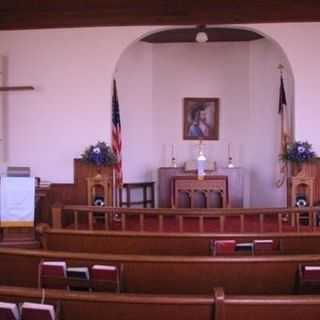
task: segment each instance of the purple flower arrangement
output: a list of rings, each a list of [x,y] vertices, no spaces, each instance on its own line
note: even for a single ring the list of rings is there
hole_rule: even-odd
[[[300,163],[307,162],[313,160],[316,156],[315,152],[312,149],[312,145],[306,141],[304,142],[296,141],[298,142],[291,143],[287,145],[287,147],[286,152],[280,155],[280,156],[282,160],[291,162]]]
[[[97,142],[97,144],[89,146],[89,147],[85,149],[84,153],[81,156],[81,158],[84,162],[92,164],[99,166],[111,166],[116,164],[117,162],[117,158],[115,154],[113,152],[110,146],[106,145],[106,143],[104,142]]]

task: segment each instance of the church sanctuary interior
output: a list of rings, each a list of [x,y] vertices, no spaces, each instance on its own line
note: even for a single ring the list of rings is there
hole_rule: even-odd
[[[320,116],[319,76],[320,72],[320,2],[289,0],[200,0],[108,1],[60,0],[1,0],[0,5],[0,320],[145,320],[149,319],[204,320],[314,320],[320,318],[320,144],[317,120]]]

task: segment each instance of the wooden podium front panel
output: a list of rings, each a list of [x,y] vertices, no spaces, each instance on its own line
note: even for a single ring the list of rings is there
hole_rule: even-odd
[[[172,199],[171,206],[175,208],[181,207],[180,200],[180,195],[186,193],[188,194],[189,202],[189,206],[183,205],[182,207],[197,208],[202,208],[218,207],[211,205],[212,201],[212,196],[217,195],[222,198],[219,207],[225,208],[228,207],[228,176],[206,176],[203,180],[199,180],[197,176],[178,176],[172,178],[171,185],[171,193]],[[204,201],[199,201],[202,196]]]
[[[74,159],[74,183],[55,183],[51,185],[51,202],[54,203],[59,202],[64,204],[83,205],[88,205],[87,184],[87,178],[91,178],[95,177],[99,173],[103,176],[108,177],[112,182],[113,167],[106,167],[102,166],[100,167],[90,164],[85,163],[79,159]]]
[[[243,208],[243,190],[244,170],[241,168],[235,168],[231,169],[227,168],[218,168],[215,172],[208,173],[206,177],[217,176],[228,176],[229,202],[230,207],[235,208]],[[183,167],[160,167],[158,173],[158,207],[163,208],[171,208],[171,178],[178,176],[194,176],[196,172],[186,172]]]

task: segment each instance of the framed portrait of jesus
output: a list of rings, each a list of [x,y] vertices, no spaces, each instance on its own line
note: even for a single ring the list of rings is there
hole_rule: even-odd
[[[184,98],[183,103],[183,136],[184,140],[219,140],[219,98]]]

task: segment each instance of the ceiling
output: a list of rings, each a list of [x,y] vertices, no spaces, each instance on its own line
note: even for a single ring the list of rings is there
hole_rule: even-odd
[[[179,29],[175,29],[158,32],[150,35],[142,39],[141,41],[152,43],[183,43],[190,42],[194,43],[198,28],[181,28]],[[264,38],[258,34],[254,32],[239,29],[223,28],[206,28],[205,31],[208,36],[208,42],[216,42],[235,41],[239,42],[244,41],[250,41],[259,39]]]
[[[0,30],[11,29],[23,29],[69,27],[110,26],[141,25],[181,25],[253,23],[320,21],[320,0],[314,0],[186,0],[58,0],[0,0]]]

